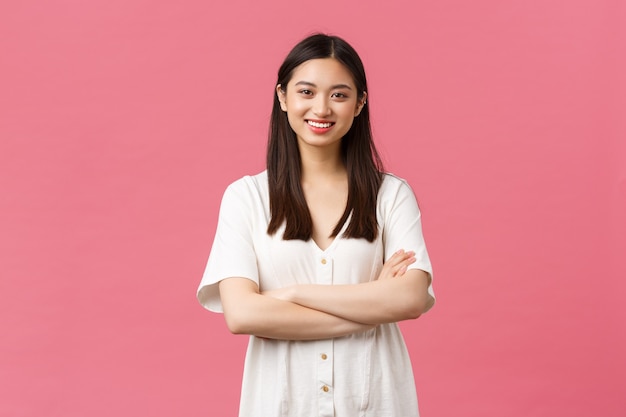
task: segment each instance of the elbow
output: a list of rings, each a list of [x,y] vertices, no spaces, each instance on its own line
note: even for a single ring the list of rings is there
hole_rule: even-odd
[[[381,322],[385,323],[392,322],[397,322],[416,319],[422,314],[422,309],[417,303],[409,302],[404,303],[396,303],[393,308],[388,310],[386,315]]]
[[[227,327],[231,334],[236,335],[245,334],[249,334],[247,333],[246,333],[243,327],[237,324],[234,324],[227,321]]]
[[[404,285],[401,292],[402,296],[398,304],[402,310],[403,320],[417,319],[423,314],[427,312],[434,304],[435,300],[428,292],[428,287],[430,283],[430,277],[426,272],[419,270],[413,270],[408,272],[412,275],[405,280],[399,282]]]
[[[240,323],[227,315],[225,315],[225,322],[228,329],[232,334],[241,334],[242,328]]]
[[[402,320],[413,320],[418,318],[425,313],[433,306],[434,302],[434,298],[427,294],[423,297],[411,297],[411,299],[406,300],[401,312]]]
[[[407,314],[406,319],[407,320],[414,320],[420,317],[421,315],[422,314],[420,310],[416,309],[414,309]]]
[[[224,319],[227,327],[230,332],[235,335],[246,334],[254,334],[254,331],[260,322],[258,313],[255,309],[255,303],[256,295],[249,296],[247,295],[242,295],[236,299],[231,298],[227,300],[223,300],[223,305]]]
[[[423,309],[419,307],[421,306],[413,305],[415,306],[411,306],[404,311],[404,320],[413,320],[418,318],[422,315],[423,311]]]
[[[234,314],[225,314],[225,321],[228,329],[231,333],[236,335],[245,334],[252,334],[252,325],[249,319],[248,321],[245,316],[240,314]]]

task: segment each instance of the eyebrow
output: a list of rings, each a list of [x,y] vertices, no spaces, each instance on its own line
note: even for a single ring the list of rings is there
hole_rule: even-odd
[[[318,88],[316,87],[318,86],[313,83],[306,81],[300,81],[294,84],[297,86],[298,85],[308,86]],[[347,89],[352,90],[351,86],[350,86],[346,84],[339,84],[332,86],[331,89],[340,89],[344,88]]]

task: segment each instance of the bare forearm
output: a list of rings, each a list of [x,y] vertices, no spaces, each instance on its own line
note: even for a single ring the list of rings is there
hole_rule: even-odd
[[[238,334],[248,334],[268,338],[290,340],[311,340],[338,337],[371,329],[374,326],[356,322],[330,314],[286,301],[277,299],[250,291],[238,291],[237,286],[249,286],[247,282],[232,281],[224,285],[232,288],[222,291],[222,284],[220,287],[226,322],[231,332]],[[233,287],[237,295],[233,298]]]
[[[433,301],[427,292],[429,280],[428,274],[420,270],[409,270],[404,276],[392,279],[380,280],[354,285],[300,285],[291,288],[288,299],[300,305],[325,312],[352,321],[374,325],[399,321],[416,318],[429,309]]]

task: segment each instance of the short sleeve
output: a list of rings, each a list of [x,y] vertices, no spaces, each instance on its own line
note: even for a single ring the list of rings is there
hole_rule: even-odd
[[[410,265],[408,269],[419,269],[428,273],[432,279],[427,292],[434,298],[434,292],[432,284],[433,271],[423,235],[420,210],[415,196],[411,188],[404,180],[388,174],[385,179],[379,198],[381,212],[383,219],[383,238],[385,261],[391,257],[395,252],[401,249],[415,252],[416,261]]]
[[[254,201],[244,178],[230,185],[224,193],[221,203],[215,237],[204,273],[197,291],[197,297],[200,303],[210,311],[223,312],[222,306],[219,294],[219,282],[225,278],[236,277],[248,278],[258,284],[258,270],[253,241],[254,225],[253,213],[258,212],[254,205]]]

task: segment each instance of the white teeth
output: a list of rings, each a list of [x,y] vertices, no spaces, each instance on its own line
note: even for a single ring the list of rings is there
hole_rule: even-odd
[[[307,121],[308,124],[314,127],[321,128],[327,128],[331,126],[333,124],[331,123],[320,123],[312,121],[308,120],[310,121]]]

